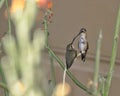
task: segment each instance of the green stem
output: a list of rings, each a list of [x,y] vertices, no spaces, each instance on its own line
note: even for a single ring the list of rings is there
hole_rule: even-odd
[[[45,39],[46,46],[48,46],[48,26],[47,17],[45,15],[44,24],[44,29],[46,37],[45,35],[46,38]]]
[[[10,14],[8,4],[8,0],[5,0],[7,10],[8,18],[8,33],[10,36],[11,39],[11,25]]]
[[[49,53],[50,57],[51,69],[52,81],[54,83],[53,87],[54,86],[56,85],[56,81],[55,72],[54,63],[52,55]]]
[[[51,68],[52,82],[54,83],[54,87],[56,83],[55,73],[53,61],[53,58],[50,52],[49,51],[50,60]],[[47,18],[47,14],[45,14],[44,21],[44,25],[45,37],[45,41],[47,47],[48,45],[48,33],[49,35],[48,30],[48,25]]]
[[[117,51],[118,40],[119,34],[120,20],[120,7],[119,7],[117,19],[115,28],[114,37],[113,45],[112,49],[112,53],[110,61],[110,67],[108,73],[106,84],[104,94],[103,96],[108,96],[110,87],[113,74],[115,64],[115,60]]]
[[[0,73],[2,77],[2,80],[5,84],[6,82],[5,77],[1,64],[0,65]]]
[[[100,32],[99,37],[97,43],[96,57],[95,61],[96,59],[95,63],[94,68],[94,91],[93,92],[94,96],[98,96],[98,89],[96,88],[98,83],[99,71],[100,57],[100,52],[101,44],[102,36],[102,32]]]
[[[50,59],[51,69],[52,81],[54,85],[53,86],[57,85],[56,84],[55,71],[54,69],[53,58],[50,52],[49,53]],[[48,25],[47,18],[47,14],[46,12],[44,19],[44,27],[45,37],[45,41],[47,47],[48,45],[48,33],[49,35],[48,30]]]
[[[6,85],[4,83],[0,82],[0,87],[3,88],[8,91],[8,89]]]
[[[9,96],[8,88],[6,86],[3,85],[7,84],[5,79],[4,71],[3,71],[1,64],[0,64],[0,73],[2,78],[2,81],[3,83],[0,83],[0,87],[4,88],[4,93],[5,93],[5,96]],[[4,83],[4,84],[3,83]]]
[[[5,0],[1,0],[0,3],[0,9],[4,3]]]
[[[7,8],[8,20],[8,33],[11,39],[11,27],[10,14],[8,5],[8,1],[6,0],[5,0],[6,8]],[[3,72],[1,64],[0,65],[0,71],[2,78],[3,82],[6,84],[7,84],[5,79],[4,72]],[[6,88],[3,86],[2,85],[1,83],[1,88],[2,86],[4,89],[5,96],[9,96],[9,92],[8,91],[6,86]]]
[[[88,93],[88,94],[92,94],[92,93],[87,87],[77,80],[73,74],[68,70],[67,69],[67,74],[76,85]],[[60,58],[56,56],[54,52],[52,51],[50,47],[47,47],[47,48],[50,53],[58,63],[62,68],[64,71],[65,67],[64,64],[60,59]]]

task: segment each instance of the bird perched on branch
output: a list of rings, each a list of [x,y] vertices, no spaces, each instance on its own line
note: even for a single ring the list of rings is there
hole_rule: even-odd
[[[85,62],[85,58],[86,58],[87,51],[89,47],[87,39],[86,29],[85,28],[81,28],[80,32],[73,38],[72,42],[67,45],[66,50],[65,58],[66,60],[66,66],[68,70],[72,65],[75,59],[76,58],[80,55],[77,54],[77,49],[76,51],[73,45],[74,42],[79,35],[79,39],[78,46],[80,52],[81,58],[82,61]]]
[[[80,34],[79,42],[78,43],[78,47],[80,52],[81,58],[82,61],[85,62],[86,56],[89,46],[87,39],[87,32],[86,34],[87,30],[85,28],[81,28],[80,32],[79,36]]]

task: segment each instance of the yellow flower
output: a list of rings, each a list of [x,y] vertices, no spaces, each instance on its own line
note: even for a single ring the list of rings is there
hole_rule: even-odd
[[[13,96],[23,96],[23,95],[25,92],[26,88],[24,84],[20,81],[16,81],[11,87],[10,85],[11,94],[12,92]]]
[[[52,96],[66,96],[70,93],[71,89],[70,85],[67,83],[65,83],[64,88],[64,90],[62,90],[63,86],[63,84],[61,83],[56,86],[56,90],[54,91],[54,95]],[[64,94],[61,92],[64,91]]]

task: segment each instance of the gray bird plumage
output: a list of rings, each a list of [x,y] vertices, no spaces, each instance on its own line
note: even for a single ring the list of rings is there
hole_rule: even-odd
[[[65,59],[66,57],[66,65],[67,69],[69,69],[73,63],[75,58],[77,57],[77,51],[74,49],[72,44],[71,43],[67,45],[66,50]]]
[[[84,63],[85,61],[86,55],[89,47],[87,39],[87,35],[85,27],[84,29],[83,27],[80,31],[80,36],[78,44],[78,47],[81,55],[81,59]]]

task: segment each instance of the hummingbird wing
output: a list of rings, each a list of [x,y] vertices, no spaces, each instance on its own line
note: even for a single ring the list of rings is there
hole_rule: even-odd
[[[68,70],[72,65],[74,61],[74,60],[77,56],[77,51],[73,49],[74,50],[67,50],[66,53],[66,57],[65,55],[66,59],[66,66]]]

